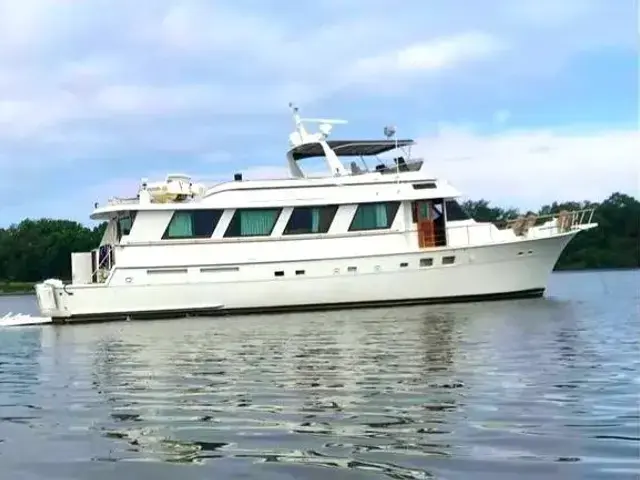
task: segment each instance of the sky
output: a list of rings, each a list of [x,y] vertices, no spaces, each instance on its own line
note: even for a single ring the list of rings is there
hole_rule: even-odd
[[[0,0],[0,228],[29,217],[69,218],[88,224],[92,205],[114,196],[134,195],[140,179],[162,180],[167,173],[182,172],[208,184],[229,179],[239,170],[245,179],[286,176],[286,151],[293,126],[288,102],[296,102],[304,116],[348,119],[348,124],[335,126],[332,138],[383,138],[383,126],[395,124],[399,137],[416,139],[413,155],[421,156],[432,175],[447,179],[469,199],[486,199],[497,205],[527,209],[557,200],[602,200],[615,190],[639,196],[640,143],[638,132],[638,6],[636,0],[404,0],[395,4],[378,0],[314,0],[311,4],[283,0]]]

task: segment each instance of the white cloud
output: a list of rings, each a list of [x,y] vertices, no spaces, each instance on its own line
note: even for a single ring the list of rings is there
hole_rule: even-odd
[[[355,65],[355,69],[364,69],[363,75],[379,74],[389,70],[412,71],[437,70],[447,68],[468,61],[484,58],[491,55],[500,50],[503,46],[499,40],[489,34],[478,32],[471,32],[450,37],[442,38],[431,41],[410,45],[399,50],[383,55],[361,60]]]
[[[467,67],[474,62],[491,58],[507,48],[501,40],[489,34],[481,32],[467,32],[459,34],[411,44],[394,50],[368,57],[361,58],[345,69],[338,83],[338,88],[366,85],[370,87],[381,88],[386,84],[386,89],[403,91],[403,83],[427,74],[439,73],[463,65]]]
[[[509,130],[493,134],[480,134],[468,128],[443,127],[436,134],[427,136],[419,140],[419,148],[415,148],[415,154],[425,158],[427,169],[437,175],[447,179],[462,190],[468,198],[486,198],[500,204],[511,203],[533,209],[543,203],[558,200],[584,200],[601,201],[616,190],[637,196],[640,192],[640,167],[638,163],[640,148],[640,134],[633,130],[568,131],[538,130]]]
[[[407,0],[400,9],[379,0],[320,0],[314,3],[313,13],[281,2],[184,0],[92,0],[88,2],[57,0],[0,0],[0,186],[0,205],[18,201],[13,193],[15,178],[29,176],[34,184],[41,180],[42,203],[50,205],[47,189],[52,178],[91,177],[89,168],[104,168],[106,177],[145,176],[141,172],[179,165],[181,170],[196,170],[206,164],[218,171],[227,159],[243,170],[283,158],[290,122],[286,104],[295,100],[307,113],[363,119],[362,128],[368,130],[383,117],[397,117],[403,128],[414,130],[444,113],[449,121],[495,114],[494,128],[536,117],[522,108],[524,102],[532,111],[544,103],[545,89],[552,86],[580,54],[613,46],[623,53],[636,46],[632,0],[567,0],[560,2],[493,0],[472,3],[467,0]],[[474,145],[459,155],[476,155],[474,148],[493,154],[512,148],[524,155],[523,145],[538,137],[546,145],[537,149],[538,165],[545,165],[542,151],[572,153],[568,134],[508,131],[503,138],[458,131],[448,136]],[[601,171],[601,185],[614,185],[613,176]],[[511,188],[508,181],[504,191],[526,197],[528,193]],[[581,174],[591,179],[589,172],[572,172],[575,186]],[[607,68],[599,68],[598,78],[606,78]],[[579,108],[591,109],[586,97]]]
[[[27,47],[32,41],[45,27],[47,13],[52,7],[51,2],[40,2],[28,0],[17,1],[5,0],[0,2],[0,51],[7,52],[14,49]]]
[[[599,4],[599,0],[573,0],[551,1],[529,0],[519,0],[516,2],[510,1],[505,4],[505,12],[509,18],[519,23],[530,24],[546,27],[555,27],[569,23],[573,23],[587,18],[598,10]]]
[[[227,8],[219,4],[215,5],[207,2],[188,1],[170,5],[160,18],[151,19],[141,37],[182,53],[227,52],[256,54],[258,50],[268,54],[267,48],[277,46],[285,41],[282,29],[273,21],[258,17],[250,10],[244,10],[240,7],[236,8]]]

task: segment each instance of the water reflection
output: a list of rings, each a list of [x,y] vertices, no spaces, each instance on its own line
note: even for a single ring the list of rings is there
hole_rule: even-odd
[[[126,460],[153,460],[177,466],[185,463],[218,470],[231,461],[262,466],[246,475],[264,479],[269,472],[305,477],[321,467],[319,475],[352,478],[464,478],[470,472],[491,472],[488,478],[580,477],[586,471],[607,478],[637,470],[637,408],[639,360],[637,339],[638,321],[585,300],[549,299],[544,300],[336,312],[322,314],[236,317],[162,322],[132,322],[25,330],[17,337],[1,337],[0,403],[18,407],[5,417],[32,416],[9,431],[0,422],[0,457],[27,464],[26,455],[2,440],[17,438],[28,439],[51,463],[69,457],[121,464]],[[25,435],[25,427],[34,430],[39,437]]]
[[[29,425],[38,419],[40,407],[37,395],[41,371],[39,360],[41,352],[41,337],[39,328],[9,330],[0,335],[0,440],[2,429],[7,428],[3,424],[8,423]]]
[[[395,469],[400,478],[419,478],[426,473],[373,462],[381,453],[411,455],[447,455],[448,444],[428,437],[447,435],[448,416],[455,411],[462,383],[449,378],[455,363],[455,316],[450,312],[429,313],[415,308],[410,319],[386,318],[372,317],[372,311],[339,312],[309,317],[302,323],[299,316],[271,316],[268,323],[257,317],[236,318],[233,324],[217,320],[196,319],[182,324],[163,322],[148,324],[86,327],[93,337],[96,327],[103,330],[94,350],[93,385],[110,407],[109,419],[96,427],[106,436],[128,442],[128,450],[168,461],[191,462],[231,455],[271,460],[339,464],[346,468]],[[80,337],[85,327],[77,327],[75,335]],[[144,336],[146,347],[138,340]]]

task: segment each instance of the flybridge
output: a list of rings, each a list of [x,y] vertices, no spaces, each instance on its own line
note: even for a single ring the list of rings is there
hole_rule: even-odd
[[[290,149],[287,153],[290,178],[276,178],[244,182],[241,174],[235,174],[233,182],[225,182],[210,188],[192,181],[188,175],[178,174],[168,175],[164,181],[150,183],[144,178],[135,197],[110,199],[106,207],[100,208],[96,205],[94,214],[101,215],[114,211],[123,204],[163,208],[160,204],[178,205],[183,204],[190,209],[201,200],[223,192],[240,191],[285,190],[293,188],[318,188],[350,185],[361,186],[390,183],[404,184],[434,179],[422,171],[423,159],[411,158],[411,147],[416,143],[411,139],[397,139],[395,127],[384,127],[384,139],[366,139],[328,140],[334,125],[348,123],[343,119],[301,118],[297,107],[291,105],[296,130],[289,135]],[[329,169],[324,175],[310,177],[301,170],[300,161],[311,157],[321,157]],[[310,133],[305,127],[304,122],[319,123],[318,132]],[[458,191],[442,190],[439,194],[450,197],[456,197]],[[378,156],[393,151],[398,152],[392,157],[384,160]],[[349,157],[347,166],[340,157]]]
[[[317,157],[324,157],[330,172],[331,176],[357,175],[374,171],[381,173],[397,173],[421,170],[423,159],[411,159],[410,147],[416,143],[410,139],[395,139],[395,127],[384,127],[384,133],[387,138],[383,140],[327,140],[335,124],[345,124],[347,120],[314,118],[300,118],[298,107],[290,103],[293,113],[294,121],[296,130],[289,135],[291,148],[287,154],[289,170],[292,177],[297,178],[306,178],[297,161],[308,158]],[[364,157],[376,157],[381,154],[399,149],[403,150],[401,154],[393,159],[393,164],[389,165],[378,159],[373,170],[368,166]],[[352,157],[360,157],[360,165],[352,160],[348,171],[337,156]],[[320,123],[318,133],[308,133],[303,122]]]
[[[338,155],[343,156],[372,156],[381,154],[395,149],[413,145],[415,141],[407,139],[398,141],[390,140],[331,140],[326,142],[331,149]],[[295,147],[291,150],[293,158],[297,160],[313,157],[324,156],[324,151],[319,143],[307,143]]]

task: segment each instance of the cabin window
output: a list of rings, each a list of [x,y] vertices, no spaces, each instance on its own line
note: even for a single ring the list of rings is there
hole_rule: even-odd
[[[281,211],[280,207],[275,209],[239,209],[235,211],[231,221],[224,235],[226,237],[240,237],[263,236],[270,236]]]
[[[337,211],[338,206],[321,206],[317,207],[295,207],[283,232],[286,235],[308,234],[315,233],[327,233],[329,229]]]
[[[457,201],[453,200],[447,200],[445,203],[446,215],[447,221],[454,221],[467,220],[471,218],[462,208]]]
[[[428,183],[414,184],[412,185],[414,189],[418,190],[421,189],[433,189],[437,188],[437,187],[436,183],[430,182]]]
[[[136,215],[137,211],[133,211],[122,214],[118,217],[116,226],[117,230],[117,235],[119,241],[122,237],[130,234]]]
[[[222,210],[177,210],[174,213],[162,237],[164,239],[208,238],[212,236],[214,230],[222,214]]]
[[[356,211],[348,231],[357,231],[381,229],[389,229],[395,218],[400,202],[381,202],[378,203],[359,204]]]

